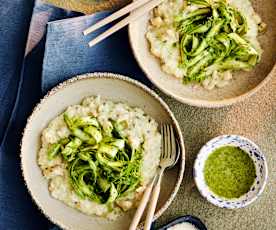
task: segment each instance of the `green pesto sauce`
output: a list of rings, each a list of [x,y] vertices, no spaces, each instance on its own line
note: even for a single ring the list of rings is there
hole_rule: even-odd
[[[249,191],[256,177],[256,173],[255,166],[253,161],[247,153],[238,147],[232,146],[224,146],[217,149],[209,155],[205,163],[204,170],[204,176],[205,180],[211,191],[212,191],[219,196],[226,198],[238,198]]]

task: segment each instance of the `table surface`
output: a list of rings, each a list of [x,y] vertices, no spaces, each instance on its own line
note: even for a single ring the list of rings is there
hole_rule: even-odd
[[[241,103],[228,107],[216,109],[197,108],[182,104],[160,93],[171,108],[179,122],[181,126],[184,138],[186,150],[186,167],[182,184],[178,193],[172,204],[157,222],[160,225],[177,216],[189,214],[199,217],[207,226],[208,230],[230,230],[234,229],[243,230],[271,230],[276,229],[276,151],[276,76],[273,76],[271,80],[259,91],[254,95]],[[202,145],[212,138],[222,134],[236,134],[245,136],[249,138],[259,145],[268,160],[269,180],[263,193],[258,200],[248,207],[236,210],[226,210],[212,205],[199,194],[192,177],[192,169],[195,158]]]

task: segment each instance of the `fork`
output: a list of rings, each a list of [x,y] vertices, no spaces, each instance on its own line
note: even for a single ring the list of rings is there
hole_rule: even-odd
[[[160,192],[162,177],[165,170],[166,169],[173,166],[178,158],[178,155],[176,151],[176,140],[174,134],[173,127],[172,125],[164,124],[161,129],[162,141],[162,152],[160,160],[159,168],[159,172],[156,184],[152,192],[151,201],[150,201],[148,210],[145,223],[144,230],[149,230],[151,226],[152,221],[156,207]]]
[[[166,169],[173,166],[177,162],[180,152],[179,145],[174,135],[173,126],[168,124],[164,124],[161,128],[162,142],[162,149],[159,166],[158,172],[152,181],[148,186],[145,191],[139,206],[135,214],[131,224],[129,230],[135,230],[138,225],[151,194],[152,194],[152,199],[150,202],[144,229],[146,230],[150,229],[151,224],[160,192],[161,182],[164,171]],[[153,192],[151,191],[154,186]]]

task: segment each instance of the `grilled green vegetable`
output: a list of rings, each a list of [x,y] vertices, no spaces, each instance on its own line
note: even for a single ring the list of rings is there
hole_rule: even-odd
[[[175,22],[180,35],[179,45],[181,60],[180,67],[185,69],[186,73],[183,80],[184,83],[188,83],[192,81],[200,82],[212,75],[215,70],[221,73],[227,70],[249,70],[255,66],[260,60],[260,55],[254,47],[244,36],[247,33],[248,27],[246,19],[237,9],[229,5],[223,0],[217,0],[213,1],[209,0],[189,0],[187,4],[199,6],[196,9],[188,13],[184,13],[175,18]]]
[[[95,126],[93,127],[99,128],[99,123],[96,118],[88,116],[86,117],[75,117],[73,118],[75,125],[79,127],[90,126]]]
[[[97,183],[102,190],[103,192],[107,192],[111,185],[110,184],[106,179],[100,177],[99,179],[98,177]]]
[[[102,143],[99,148],[98,151],[99,153],[103,153],[107,155],[112,158],[114,158],[116,155],[119,149],[116,146],[108,145],[104,143]]]
[[[120,122],[112,121],[112,130],[107,131],[103,129],[97,119],[93,117],[71,117],[66,113],[64,113],[64,120],[70,132],[69,137],[64,138],[51,145],[48,150],[48,158],[51,160],[60,155],[67,164],[71,187],[81,199],[89,199],[95,202],[103,204],[107,204],[109,209],[112,209],[114,201],[118,198],[120,198],[135,190],[139,185],[141,181],[142,145],[137,149],[131,148],[123,132],[127,125],[127,122]]]
[[[61,153],[65,160],[66,159],[68,161],[72,161],[75,157],[75,156],[77,153],[79,147],[81,146],[82,142],[79,138],[75,137],[74,139],[64,146],[64,147]]]
[[[84,128],[84,132],[88,133],[96,142],[97,143],[99,143],[102,139],[102,135],[100,131],[95,127],[91,126],[88,126]]]
[[[77,137],[81,140],[87,143],[92,145],[96,143],[96,140],[92,137],[82,130],[78,128],[73,128],[72,130],[72,134],[76,137]]]
[[[51,160],[58,154],[61,148],[61,144],[57,143],[52,144],[49,148],[48,151],[47,155],[48,153],[48,159]]]
[[[116,199],[118,196],[118,191],[117,191],[115,186],[112,182],[111,184],[110,191],[109,199],[108,197],[107,203],[113,203]]]

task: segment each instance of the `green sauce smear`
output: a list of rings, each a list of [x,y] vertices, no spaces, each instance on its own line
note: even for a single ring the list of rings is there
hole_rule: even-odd
[[[238,198],[249,191],[256,177],[256,171],[255,166],[253,161],[247,153],[243,150],[238,147],[232,146],[224,146],[219,148],[212,152],[205,162],[204,171],[204,177],[207,184],[211,191],[218,195],[218,196],[230,199],[234,198]]]

